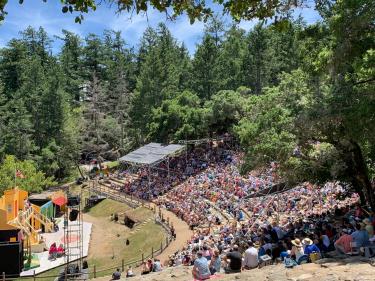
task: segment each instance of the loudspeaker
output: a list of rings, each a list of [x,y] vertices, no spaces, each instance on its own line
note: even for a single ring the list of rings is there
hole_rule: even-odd
[[[69,195],[68,200],[67,206],[75,206],[79,205],[80,201],[80,198],[77,196],[70,196]]]
[[[75,221],[77,219],[79,212],[79,211],[74,209],[70,211],[69,218],[70,221]]]

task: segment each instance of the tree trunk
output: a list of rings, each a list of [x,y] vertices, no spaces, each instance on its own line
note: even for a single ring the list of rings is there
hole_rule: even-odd
[[[348,144],[342,147],[342,156],[347,166],[347,172],[351,182],[354,188],[359,195],[361,200],[361,205],[368,205],[373,210],[375,210],[375,193],[368,176],[368,172],[366,163],[362,153],[361,148],[357,142],[351,140]]]

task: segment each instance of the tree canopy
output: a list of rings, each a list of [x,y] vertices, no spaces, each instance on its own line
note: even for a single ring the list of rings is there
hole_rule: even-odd
[[[41,191],[45,188],[55,184],[51,177],[46,177],[44,173],[37,170],[37,166],[35,164],[32,160],[19,161],[13,156],[8,155],[4,159],[0,165],[0,194],[5,190],[16,186],[24,190],[32,192],[36,192]],[[21,174],[16,174],[18,170]]]
[[[80,23],[84,18],[83,14],[96,10],[97,5],[103,4],[115,5],[117,12],[139,13],[146,12],[152,8],[156,9],[160,12],[165,13],[167,18],[173,19],[184,13],[188,15],[191,23],[197,20],[203,20],[205,21],[213,15],[213,10],[207,1],[203,0],[180,0],[158,1],[136,0],[107,0],[103,1],[87,0],[82,0],[78,1],[72,0],[61,0],[61,9],[62,13],[78,13],[75,22]],[[287,0],[269,0],[265,1],[257,0],[213,0],[214,3],[222,7],[223,13],[228,14],[234,19],[238,21],[242,19],[250,20],[257,18],[261,20],[272,19],[276,22],[283,22],[292,10],[301,7],[306,7],[312,3],[306,0],[297,0],[293,1]],[[325,0],[316,0],[315,5],[318,10],[326,11],[334,1]],[[6,14],[6,6],[9,0],[0,0],[0,21]],[[25,1],[19,0],[20,5]],[[40,0],[45,2],[49,0]]]

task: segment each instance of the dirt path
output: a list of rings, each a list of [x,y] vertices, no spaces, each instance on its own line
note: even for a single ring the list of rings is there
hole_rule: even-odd
[[[168,256],[172,254],[186,246],[188,239],[189,241],[193,234],[193,231],[189,228],[188,224],[179,218],[173,213],[169,211],[164,208],[161,208],[161,210],[162,214],[165,219],[169,218],[169,221],[173,226],[175,230],[176,234],[176,239],[170,243],[167,249],[157,257],[163,262],[168,259]],[[152,203],[150,207],[159,209],[156,205]]]

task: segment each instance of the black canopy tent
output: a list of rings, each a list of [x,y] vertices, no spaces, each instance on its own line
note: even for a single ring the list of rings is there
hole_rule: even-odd
[[[162,162],[166,161],[167,165],[168,176],[169,178],[170,172],[169,159],[178,155],[182,153],[185,149],[187,145],[173,144],[150,143],[137,149],[118,159],[121,164],[126,164],[137,167],[146,167],[148,170],[148,174],[150,174],[150,169]],[[149,175],[148,177],[149,185],[150,185]]]

